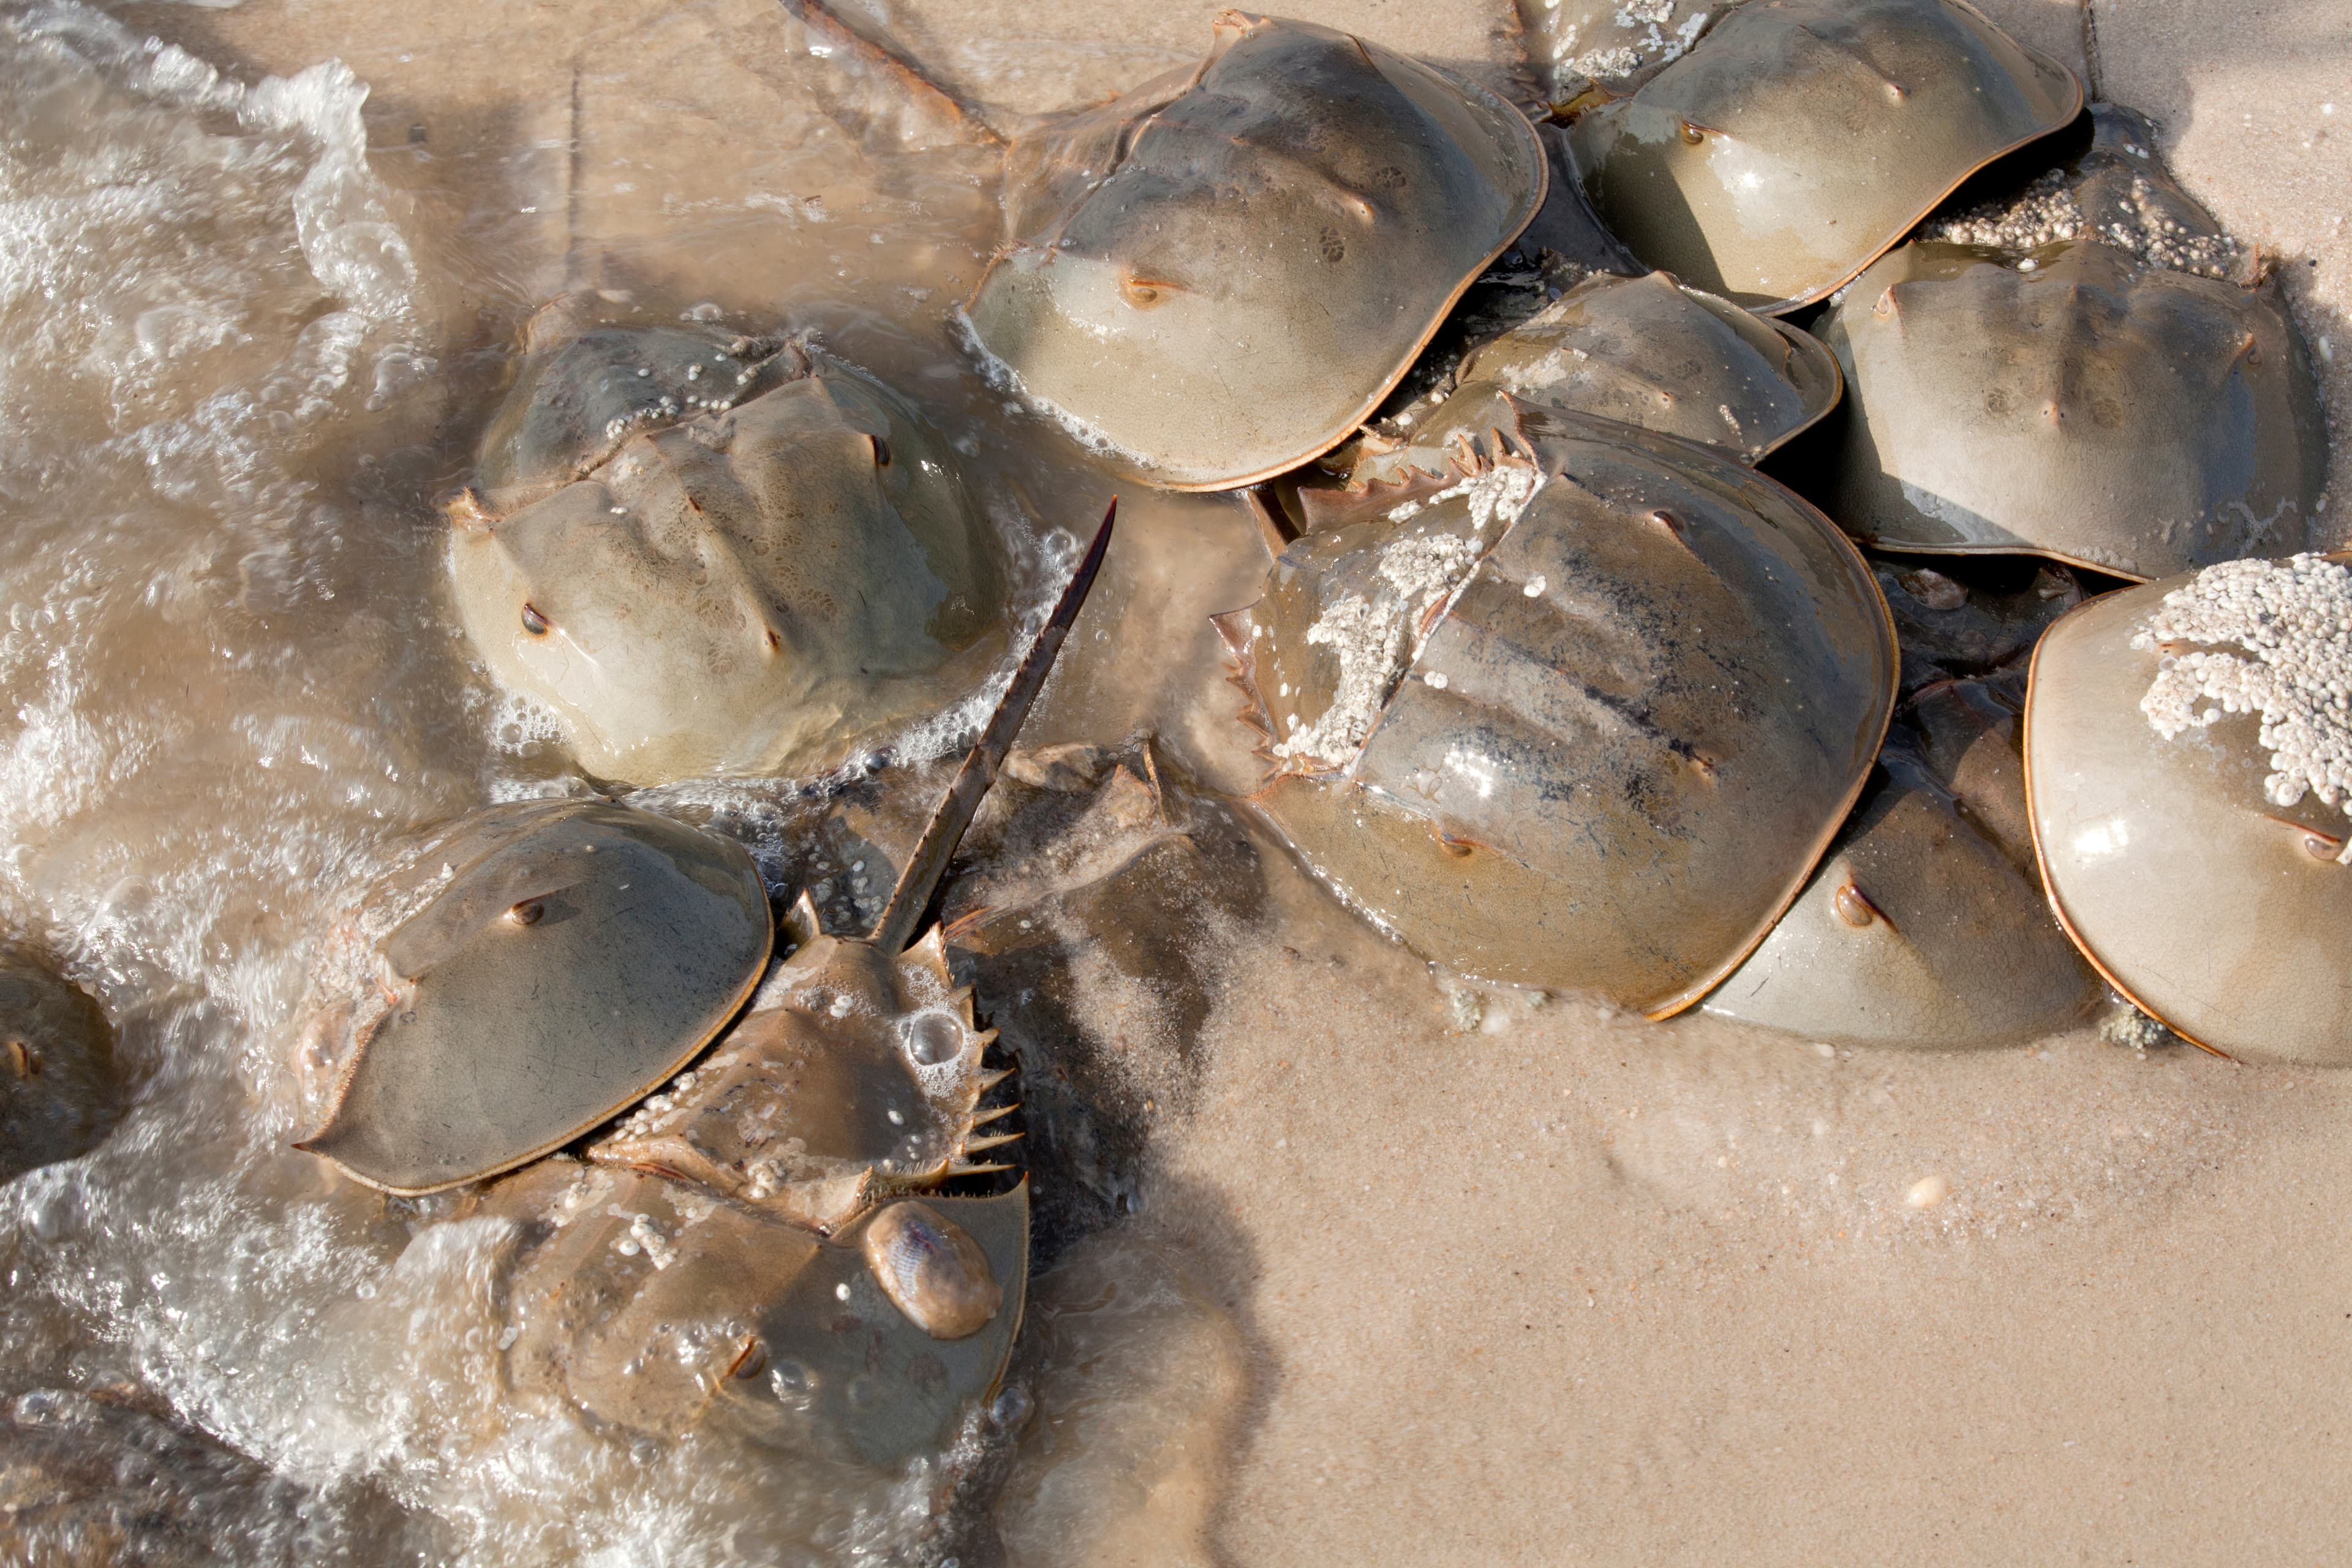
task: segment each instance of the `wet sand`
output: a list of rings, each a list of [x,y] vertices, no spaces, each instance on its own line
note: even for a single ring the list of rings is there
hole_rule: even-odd
[[[1270,911],[1203,960],[1219,999],[1184,1049],[1139,1035],[1135,1073],[1154,1086],[1140,1213],[1071,1249],[1036,1286],[1040,1353],[1024,1374],[1037,1404],[1001,1514],[1016,1563],[2200,1563],[2331,1561],[2352,1523],[2340,1485],[2352,1441],[2352,1258],[2340,1199],[2352,1190],[2352,1083],[2339,1074],[2237,1067],[2179,1047],[2137,1052],[2081,1030],[2029,1048],[1957,1054],[1836,1050],[1696,1017],[1658,1025],[1450,981],[1354,922],[1264,844]],[[409,206],[437,345],[454,363],[579,274],[583,247],[734,305],[824,313],[830,297],[937,281],[968,216],[941,182],[898,214],[930,249],[856,244],[836,277],[786,269],[767,241],[794,225],[805,143],[766,111],[794,91],[777,58],[808,40],[767,3],[714,0],[645,17],[632,5],[506,1],[408,12],[251,0],[234,10],[128,5],[119,15],[248,79],[340,57],[373,87],[364,112],[372,162]],[[2075,5],[2011,0],[1987,10],[2157,120],[2178,173],[2242,237],[2280,255],[2339,409],[2352,409],[2352,7],[2154,0],[2096,4],[2092,54]],[[1241,766],[1211,739],[1231,702],[1194,616],[1247,593],[1255,537],[1230,501],[1160,499],[1135,509],[1122,563],[1030,738],[1039,743],[1156,728],[1213,782]],[[935,0],[861,12],[995,121],[1099,97],[1197,52],[1210,7],[963,6]],[[1499,5],[1361,0],[1300,11],[1510,85],[1518,19]],[[734,199],[772,196],[684,259],[656,242],[677,203]],[[887,361],[898,337],[838,311],[853,346]],[[1107,1038],[1129,1002],[1108,978],[1086,994]],[[2352,496],[2342,437],[2334,487]]]

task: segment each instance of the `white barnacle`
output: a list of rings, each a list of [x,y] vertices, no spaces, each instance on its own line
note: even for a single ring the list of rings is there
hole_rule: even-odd
[[[2219,645],[2164,657],[2140,708],[2158,734],[2169,739],[2232,713],[2259,714],[2258,742],[2272,754],[2263,794],[2273,805],[2293,806],[2309,791],[2333,807],[2352,797],[2352,571],[2314,553],[2280,561],[2243,560],[2210,566],[2185,586],[2168,593],[2131,641],[2136,649],[2187,643]]]
[[[1450,500],[1463,500],[1469,513],[1469,532],[1423,531],[1381,546],[1376,567],[1380,586],[1372,595],[1349,595],[1329,605],[1305,635],[1308,644],[1332,647],[1341,670],[1328,706],[1309,723],[1290,715],[1293,732],[1272,747],[1276,755],[1325,767],[1342,767],[1360,748],[1441,616],[1433,613],[1451,601],[1492,545],[1487,530],[1499,521],[1506,528],[1517,521],[1545,480],[1539,470],[1524,463],[1504,463],[1468,477],[1420,502],[1393,509],[1391,519],[1408,521],[1412,512]]]

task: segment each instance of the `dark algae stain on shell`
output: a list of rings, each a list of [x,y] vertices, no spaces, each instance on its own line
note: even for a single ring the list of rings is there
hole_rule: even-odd
[[[2051,903],[2086,956],[2134,1003],[2189,1039],[2237,1058],[2332,1065],[2352,1063],[2352,995],[2342,982],[2352,961],[2346,910],[2352,869],[2352,575],[2338,556],[2232,562],[2090,601],[2052,628],[2036,649],[2026,719],[2026,763],[2032,830]]]
[[[1492,384],[1530,404],[1585,413],[1718,447],[1755,463],[1823,417],[1840,399],[1840,374],[1834,359],[1809,333],[1681,285],[1662,272],[1638,278],[1594,277],[1576,285],[1527,321],[1473,351],[1460,366],[1460,384]]]
[[[2040,250],[2017,261],[1977,247],[1920,242],[1896,249],[1859,277],[1819,326],[1847,375],[1847,419],[1825,499],[1828,510],[1860,538],[1881,548],[1939,552],[2032,552],[2141,581],[2242,555],[2290,552],[2303,545],[2325,486],[2326,433],[2304,344],[2277,291],[2142,264],[2124,249],[2084,239]]]
[[[599,776],[650,784],[699,773],[824,769],[876,730],[937,708],[977,680],[1003,650],[1003,592],[997,544],[945,441],[897,394],[843,362],[798,343],[757,350],[675,326],[578,325],[560,305],[553,324],[535,324],[520,382],[484,447],[480,492],[453,506],[450,564],[459,618],[498,682],[551,709],[583,766]]]
[[[327,1123],[303,1144],[368,1184],[400,1193],[425,1193],[505,1171],[572,1141],[656,1087],[712,1038],[745,1000],[768,958],[772,932],[765,891],[749,854],[738,845],[643,812],[596,802],[497,806],[461,820],[427,851],[409,878],[440,879],[440,887],[381,944],[384,1008],[358,1039]]]
[[[1468,285],[1530,221],[1545,196],[1546,158],[1525,118],[1492,93],[1379,46],[1325,27],[1225,12],[1208,60],[1015,143],[1008,155],[1005,202],[1009,237],[967,306],[972,333],[1031,400],[1055,411],[1129,472],[1169,489],[1221,489],[1263,479],[1327,451],[1376,407]]]
[[[1858,553],[1827,521],[1771,480],[1712,450],[1627,426],[1496,397],[1455,400],[1418,446],[1360,464],[1350,521],[1332,516],[1284,552],[1257,605],[1221,622],[1265,736],[1271,773],[1254,803],[1329,886],[1420,952],[1486,979],[1588,992],[1658,1016],[1690,1005],[1758,942],[1801,886],[1860,789],[1887,725],[1897,668],[1888,614]]]
[[[1601,216],[1643,260],[1740,304],[1775,313],[1822,299],[1896,241],[1979,167],[2074,120],[2084,98],[2067,68],[2015,43],[1961,0],[1760,0],[1739,7],[1631,97],[1584,114],[1573,128],[1577,162]]]

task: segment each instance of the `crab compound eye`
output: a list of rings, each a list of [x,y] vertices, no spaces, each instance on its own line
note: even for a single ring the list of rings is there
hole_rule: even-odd
[[[940,1067],[954,1060],[964,1049],[964,1035],[960,1024],[943,1013],[928,1012],[916,1016],[906,1026],[905,1046],[909,1058],[919,1067]]]
[[[535,606],[527,602],[522,606],[520,619],[524,631],[534,637],[545,636],[550,628],[550,622]]]

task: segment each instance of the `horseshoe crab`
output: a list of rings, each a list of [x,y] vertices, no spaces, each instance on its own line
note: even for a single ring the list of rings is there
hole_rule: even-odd
[[[1955,1048],[2011,1043],[2047,1033],[2082,1015],[2096,997],[2096,983],[2034,892],[2032,848],[2009,837],[2024,813],[2014,694],[1997,683],[1949,681],[1891,735],[1862,799],[1810,883],[1757,950],[1705,1001],[1706,1012],[1841,1044]],[[1968,790],[1935,764],[1939,755],[1966,767]]]
[[[992,539],[943,441],[898,395],[844,363],[799,342],[761,343],[690,326],[617,326],[567,302],[533,323],[520,382],[484,442],[478,488],[453,505],[450,566],[459,619],[499,684],[547,704],[589,772],[643,784],[700,773],[821,769],[839,760],[861,737],[937,705],[941,694],[973,682],[1001,652],[1004,605]]]
[[[1458,370],[1461,389],[1491,384],[1534,405],[1573,410],[1721,447],[1752,465],[1819,420],[1838,402],[1841,382],[1836,362],[1812,336],[1652,272],[1638,278],[1595,276],[1571,288],[1530,320],[1470,352]]]
[[[1849,414],[1824,500],[1828,510],[1864,542],[1888,551],[2031,552],[2141,581],[2228,558],[2300,548],[2324,493],[2326,445],[2314,377],[2299,335],[2276,292],[2137,264],[2126,251],[2082,239],[2011,263],[1995,252],[1929,242],[1904,246],[1866,270],[1822,320],[1819,334],[1844,368]]]
[[[1896,242],[1975,171],[2011,150],[2065,127],[2082,109],[2082,88],[2067,68],[2014,42],[1961,0],[1775,0],[1739,6],[1632,96],[1582,113],[1570,132],[1577,163],[1601,218],[1643,261],[1743,306],[1777,315],[1826,297]]]
[[[2342,881],[2352,860],[2352,722],[2346,711],[2352,674],[2352,575],[2343,556],[2234,561],[2090,601],[2052,627],[2036,650],[2025,717],[2025,764],[2032,828],[2051,905],[2085,956],[2127,999],[2189,1040],[2236,1058],[2331,1065],[2352,1063],[2352,999],[2340,983],[2347,964]]]
[[[988,1127],[1013,1108],[982,1103],[1007,1075],[982,1065],[991,1040],[947,970],[939,930],[908,945],[958,839],[989,786],[1100,564],[1111,528],[1108,518],[927,828],[870,936],[825,935],[805,890],[782,924],[793,950],[731,1026],[728,1021],[765,966],[771,938],[762,886],[742,847],[627,807],[572,803],[491,810],[453,836],[478,850],[393,925],[381,948],[389,990],[381,1021],[361,1033],[325,1129],[302,1145],[373,1186],[419,1193],[484,1180],[472,1212],[516,1221],[517,1241],[505,1260],[509,1377],[628,1434],[673,1438],[709,1422],[755,1443],[890,1467],[947,1440],[961,1413],[998,1382],[1019,1321],[1027,1269],[1027,1186],[973,1190],[1009,1168],[979,1156],[1013,1136]],[[637,1108],[572,1154],[549,1154],[634,1103]]]
[[[1423,954],[1494,981],[1589,991],[1659,1017],[1692,1005],[1756,945],[1798,891],[1862,786],[1889,720],[1897,658],[1887,612],[1857,551],[1822,517],[1772,481],[1707,447],[1496,394],[1452,399],[1414,445],[1360,462],[1345,494],[1317,503],[1322,521],[1282,552],[1255,605],[1220,618],[1270,772],[1252,803],[1340,896]]]
[[[110,1127],[121,1109],[111,1030],[96,1003],[28,951],[13,944],[0,944],[0,1182],[36,1167],[75,1157],[95,1145]]]
[[[1519,111],[1486,90],[1386,48],[1326,27],[1222,12],[1208,58],[1013,144],[1006,158],[1007,239],[964,308],[974,338],[1030,401],[1051,411],[1118,465],[1151,484],[1180,489],[1229,489],[1280,473],[1336,446],[1382,402],[1469,283],[1514,240],[1544,202],[1544,152]]]

